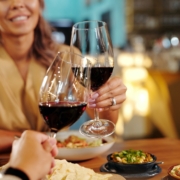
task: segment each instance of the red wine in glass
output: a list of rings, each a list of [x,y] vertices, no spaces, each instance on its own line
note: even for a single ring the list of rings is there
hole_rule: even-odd
[[[113,67],[92,67],[91,70],[90,80],[91,82],[91,90],[94,91],[98,90],[109,78],[111,76],[113,69]]]
[[[52,131],[57,132],[58,130],[71,125],[76,122],[85,110],[87,105],[87,103],[77,102],[57,102],[59,103],[53,102],[49,102],[47,103],[43,103],[39,104],[40,113],[42,114],[46,123],[50,128]]]
[[[90,82],[91,80],[90,84],[90,88],[92,91],[96,91],[97,90],[108,80],[112,73],[113,69],[113,67],[92,67],[91,69]],[[72,68],[72,72],[73,71],[75,76],[84,87],[85,85],[83,79],[82,79],[80,74],[77,72],[81,72],[76,68]],[[86,68],[84,68],[84,72],[86,72]],[[85,75],[82,77],[86,77]]]

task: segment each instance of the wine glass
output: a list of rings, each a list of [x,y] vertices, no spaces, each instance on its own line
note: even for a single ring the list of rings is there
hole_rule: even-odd
[[[42,84],[40,88],[39,97],[39,106],[40,112],[44,118],[45,122],[49,127],[51,132],[50,135],[52,137],[56,137],[56,133],[63,128],[72,125],[76,121],[77,121],[82,114],[85,110],[87,105],[87,101],[89,96],[89,82],[90,70],[91,66],[87,59],[77,54],[66,51],[58,52],[58,53],[54,60],[48,69],[44,77]]]
[[[91,85],[90,87],[92,92],[97,90],[108,80],[112,73],[114,65],[113,49],[111,40],[108,31],[106,23],[101,21],[85,21],[83,22],[79,22],[73,25],[72,31],[71,38],[70,48],[71,52],[75,52],[79,51],[82,55],[90,60],[92,65],[91,69],[91,73],[90,77]],[[98,111],[95,107],[94,112],[95,119],[85,122],[80,128],[80,132],[85,135],[91,137],[102,137],[111,135],[115,129],[115,124],[107,119],[99,119]]]

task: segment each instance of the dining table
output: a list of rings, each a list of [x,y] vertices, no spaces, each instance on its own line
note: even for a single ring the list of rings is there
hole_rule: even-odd
[[[81,165],[85,167],[90,168],[97,172],[100,172],[100,168],[103,164],[107,163],[107,159],[106,158],[108,154],[115,152],[117,152],[128,149],[132,149],[141,150],[145,152],[148,152],[156,156],[158,162],[161,161],[164,163],[157,165],[161,168],[161,172],[153,177],[148,178],[154,180],[164,180],[167,175],[169,168],[174,165],[179,164],[180,164],[180,139],[164,138],[154,138],[152,139],[146,139],[126,140],[119,140],[121,141],[115,143],[112,148],[108,150],[108,151],[97,157],[86,161],[81,162],[77,162]]]
[[[107,155],[112,153],[114,152],[118,152],[123,150],[132,149],[141,150],[145,152],[148,152],[156,156],[158,162],[159,161],[164,163],[158,165],[160,168],[160,172],[153,176],[145,178],[145,179],[158,180],[166,180],[166,178],[169,168],[174,165],[179,164],[180,164],[180,139],[168,138],[147,138],[149,139],[144,139],[124,140],[117,140],[114,144],[109,150],[102,154],[92,159],[77,162],[73,162],[73,163],[77,163],[84,167],[93,169],[96,172],[101,172],[100,168],[101,168],[103,164],[107,163]],[[7,163],[9,159],[10,154],[8,153],[2,153],[4,154],[0,154],[0,166],[1,166]]]

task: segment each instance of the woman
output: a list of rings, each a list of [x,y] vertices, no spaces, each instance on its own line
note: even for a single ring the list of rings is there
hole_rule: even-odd
[[[46,131],[47,129],[38,109],[38,94],[41,83],[42,80],[47,68],[55,56],[58,50],[66,50],[70,47],[63,45],[57,45],[51,38],[51,28],[41,15],[44,8],[44,0],[9,0],[7,1],[0,1],[0,77],[1,75],[0,84],[0,135],[4,140],[0,142],[0,151],[6,150],[11,147],[15,135],[20,136],[23,131],[27,129],[30,129],[38,131]],[[94,94],[90,100],[88,105],[87,112],[92,118],[93,112],[92,108],[96,107],[99,108],[100,113],[100,117],[104,117],[111,120],[116,123],[118,115],[118,110],[125,99],[126,88],[120,78],[114,77],[109,80],[103,87],[96,92]],[[115,98],[116,104],[112,106],[112,98]]]

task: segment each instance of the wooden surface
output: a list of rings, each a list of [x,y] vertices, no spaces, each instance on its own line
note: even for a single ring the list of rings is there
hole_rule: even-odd
[[[167,175],[168,168],[175,164],[180,164],[180,140],[174,139],[169,139],[163,138],[161,139],[155,139],[137,140],[133,140],[116,143],[109,151],[102,155],[96,158],[86,161],[79,163],[81,165],[90,168],[94,169],[95,171],[99,171],[100,166],[105,163],[107,162],[106,157],[106,155],[113,152],[131,148],[135,149],[139,149],[153,154],[157,157],[157,161],[162,161],[165,163],[158,165],[161,167],[162,171],[157,175],[149,179],[154,180],[160,180]]]
[[[154,180],[160,180],[167,175],[167,172],[170,167],[175,164],[180,164],[180,140],[176,139],[162,138],[158,139],[151,139],[133,140],[118,142],[107,152],[93,159],[81,162],[77,162],[81,165],[85,167],[94,169],[96,172],[100,172],[100,166],[107,162],[106,157],[109,154],[113,152],[131,148],[134,149],[139,149],[153,154],[157,157],[157,161],[162,161],[165,163],[158,165],[161,167],[162,171],[157,175],[149,179]],[[8,160],[9,155],[7,154],[1,154],[0,157],[0,165],[4,165]]]

